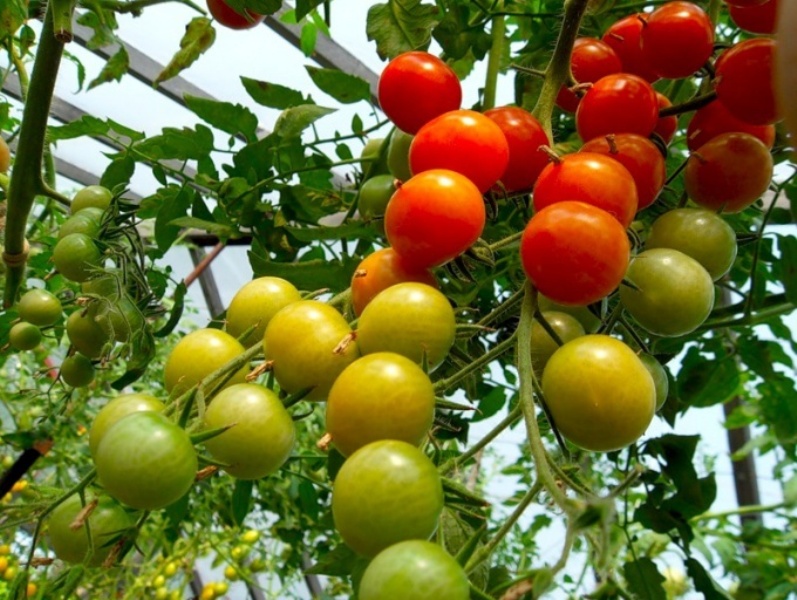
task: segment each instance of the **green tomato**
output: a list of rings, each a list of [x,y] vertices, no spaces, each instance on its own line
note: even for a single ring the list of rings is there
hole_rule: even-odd
[[[366,143],[361,152],[361,158],[372,158],[376,160],[362,164],[362,170],[365,178],[369,179],[375,176],[382,175],[389,173],[387,162],[387,152],[381,155],[384,138],[372,138]]]
[[[99,326],[107,337],[117,342],[126,342],[144,326],[145,322],[143,315],[129,296],[125,292],[122,297],[116,301],[110,300],[103,300],[92,304],[89,309],[89,314]]]
[[[234,425],[223,433],[206,441],[205,446],[214,459],[227,465],[224,470],[239,479],[259,479],[275,472],[288,460],[294,446],[296,434],[293,420],[276,393],[260,385],[245,383],[229,387],[219,393],[208,406],[204,416],[204,427],[209,430]]]
[[[59,228],[58,235],[59,240],[68,235],[74,233],[82,233],[94,239],[98,237],[101,230],[104,211],[99,208],[91,207],[84,209],[68,218]]]
[[[62,362],[60,369],[60,377],[69,386],[78,388],[87,386],[95,379],[95,369],[90,359],[80,353],[76,353],[65,358]]]
[[[552,311],[569,314],[580,322],[586,333],[595,333],[599,328],[601,324],[601,320],[586,306],[568,306],[557,303],[542,294],[538,294],[538,307],[540,311]]]
[[[335,479],[332,497],[332,510],[335,526],[348,546],[363,556],[372,557],[393,544],[410,539],[427,539],[435,532],[444,501],[441,478],[434,464],[416,447],[403,441],[383,440],[368,444],[355,452],[344,462]]]
[[[669,381],[667,373],[664,367],[653,355],[642,353],[638,356],[653,378],[656,394],[656,411],[659,411],[665,403],[667,399],[669,391]]]
[[[164,371],[165,387],[167,392],[172,395],[180,395],[197,384],[218,369],[245,352],[245,348],[231,335],[220,330],[207,328],[197,330],[187,335],[176,344],[167,359]],[[244,365],[226,382],[225,387],[244,382],[249,370],[248,365]]]
[[[135,524],[134,519],[126,512],[124,508],[110,497],[102,496],[98,498],[98,504],[87,518],[93,547],[91,555],[87,556],[89,552],[89,535],[85,526],[75,529],[70,526],[84,508],[79,495],[75,494],[56,507],[47,519],[50,543],[56,556],[67,563],[80,564],[86,560],[88,566],[100,567],[112,550],[116,540]]]
[[[23,294],[17,304],[17,309],[21,319],[40,327],[44,327],[52,325],[58,321],[61,316],[62,308],[60,300],[54,295],[47,290],[35,288]]]
[[[12,326],[9,332],[9,342],[12,347],[21,351],[31,350],[35,348],[41,343],[42,335],[40,330],[36,325],[23,321]]]
[[[531,343],[531,351],[533,368],[538,375],[542,373],[549,359],[560,346],[537,319],[532,322]],[[576,318],[566,313],[554,311],[542,311],[541,315],[557,335],[563,344],[585,334],[584,328]]]
[[[82,282],[86,280],[99,269],[102,263],[102,254],[92,238],[82,233],[72,233],[60,239],[53,250],[52,259],[55,266],[62,275],[67,279],[74,282]]]
[[[92,457],[96,456],[98,446],[111,426],[123,418],[132,413],[145,411],[162,412],[165,407],[163,403],[152,395],[140,393],[130,393],[121,395],[113,399],[101,408],[92,422],[89,432],[89,446]]]
[[[113,196],[110,190],[102,186],[96,185],[90,185],[77,192],[72,201],[71,207],[71,211],[73,215],[89,207],[95,207],[104,211],[109,207]]]
[[[273,316],[282,308],[294,302],[301,300],[301,295],[294,285],[283,279],[276,277],[260,277],[243,285],[234,296],[227,310],[226,319],[226,331],[235,338],[239,338],[248,327],[257,326],[245,339],[239,340],[248,348],[263,339],[266,327]]]
[[[470,596],[470,588],[467,575],[457,561],[440,546],[429,541],[417,540],[408,540],[392,545],[381,552],[370,562],[361,579],[358,596],[359,600],[468,600]]]
[[[142,510],[156,510],[166,507],[184,496],[192,487],[198,466],[198,459],[190,438],[186,432],[159,413],[150,411],[140,411],[127,415],[108,428],[98,446],[94,460],[99,481],[109,494],[130,507]]]
[[[398,180],[404,182],[410,179],[412,175],[409,164],[409,149],[414,137],[398,129],[394,129],[389,143],[387,163],[390,173]]]
[[[377,175],[365,181],[361,186],[359,200],[359,210],[362,217],[367,220],[384,216],[387,205],[395,190],[394,179],[393,175]]]
[[[110,338],[104,329],[100,326],[90,312],[82,309],[78,309],[71,314],[67,319],[66,324],[66,332],[71,344],[82,354],[90,358],[95,359],[99,358],[106,345],[110,342]]]

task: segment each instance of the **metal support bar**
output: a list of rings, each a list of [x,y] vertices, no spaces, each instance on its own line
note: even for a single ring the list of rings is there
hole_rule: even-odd
[[[220,296],[218,287],[209,265],[208,267],[202,270],[199,276],[199,281],[209,312],[210,310],[211,317],[215,317],[223,313],[225,308]],[[195,267],[199,266],[205,256],[205,252],[202,248],[190,247],[189,252],[193,263]]]

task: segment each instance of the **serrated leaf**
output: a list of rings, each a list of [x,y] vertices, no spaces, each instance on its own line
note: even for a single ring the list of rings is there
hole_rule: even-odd
[[[642,557],[634,561],[626,562],[623,566],[623,574],[627,584],[628,589],[635,597],[641,600],[667,600],[667,595],[662,585],[665,579],[661,574],[653,561],[647,557]]]
[[[89,83],[88,88],[89,90],[103,83],[114,81],[120,81],[124,75],[128,72],[129,66],[129,56],[124,46],[120,45],[116,53],[110,57],[103,67],[101,71],[97,77]]]
[[[105,120],[85,114],[81,119],[73,121],[65,125],[56,127],[49,127],[47,136],[50,141],[54,141],[77,138],[83,136],[109,137],[113,139],[117,139],[137,141],[145,137],[143,133],[127,127],[109,119]]]
[[[370,99],[371,95],[370,87],[367,81],[359,77],[334,69],[319,68],[307,65],[305,68],[316,86],[339,102],[346,104]]]
[[[255,141],[258,122],[257,117],[247,108],[242,105],[196,97],[186,94],[184,97],[187,107],[206,123],[230,135],[241,135],[248,141]]]
[[[93,50],[111,45],[118,42],[114,32],[118,26],[115,13],[111,10],[101,9],[98,4],[93,4],[90,9],[83,12],[76,19],[78,23],[93,30],[93,36],[87,41],[86,46],[89,50]]]
[[[281,110],[296,106],[303,104],[310,104],[313,102],[309,98],[305,98],[301,92],[282,85],[253,79],[245,77],[240,77],[246,91],[253,100],[260,105]]]
[[[393,58],[405,51],[427,49],[431,39],[431,30],[437,23],[438,10],[436,6],[422,3],[421,0],[390,0],[386,3],[376,4],[369,8],[367,16],[366,32],[369,40],[375,41],[377,46],[377,52],[380,58],[384,59]]]
[[[252,499],[254,488],[254,481],[250,480],[236,479],[231,504],[231,510],[234,522],[239,526],[243,524],[246,517],[249,513],[253,504]]]
[[[317,120],[336,111],[336,109],[323,107],[313,104],[305,104],[285,109],[278,118],[275,124],[274,133],[284,138],[297,137],[308,127]]]
[[[153,86],[176,76],[192,64],[206,51],[211,47],[215,40],[215,31],[209,18],[202,17],[195,17],[188,24],[184,35],[180,42],[180,49],[161,73],[153,80]]]
[[[0,8],[0,39],[12,36],[22,25],[27,19],[27,3],[22,0],[4,0]]]
[[[162,134],[148,138],[136,144],[135,149],[154,161],[169,159],[186,160],[192,159],[197,160],[209,154],[213,149],[213,135],[210,129],[202,125],[197,125],[195,129],[185,128],[181,129],[171,128],[164,128]]]

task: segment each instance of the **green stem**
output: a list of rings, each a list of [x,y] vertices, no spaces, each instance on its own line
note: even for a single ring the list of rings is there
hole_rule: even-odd
[[[496,97],[497,85],[501,61],[505,46],[505,33],[506,29],[504,16],[499,14],[493,17],[491,34],[492,44],[488,55],[487,68],[482,106],[483,111],[493,108],[496,102]],[[495,8],[500,11],[503,6],[503,2],[499,1]]]
[[[700,326],[696,331],[698,333],[703,331],[731,327],[741,327],[758,325],[772,318],[790,313],[797,308],[796,304],[789,301],[772,305],[745,316],[736,318],[717,318],[709,319]]]
[[[196,4],[189,0],[133,0],[129,2],[120,2],[112,0],[100,0],[95,3],[106,9],[119,13],[131,13],[135,15],[140,13],[145,8],[150,6],[172,2],[177,2],[183,4],[192,8],[203,15],[207,13]]]
[[[477,325],[485,327],[504,315],[508,312],[516,307],[522,301],[524,293],[522,289],[512,294],[511,296],[477,322]]]
[[[573,45],[578,33],[581,21],[589,0],[565,0],[563,21],[552,57],[546,69],[546,76],[536,105],[532,112],[543,126],[550,140],[553,140],[551,121],[557,96],[563,84],[567,81],[570,71],[570,63]]]
[[[659,111],[659,116],[660,118],[679,115],[688,112],[697,110],[709,104],[717,98],[716,91],[713,90],[705,94],[693,98],[681,104],[667,107]]]
[[[517,242],[522,238],[523,233],[522,231],[510,235],[497,241],[493,243],[488,245],[489,249],[493,252],[506,247],[513,245]]]
[[[439,380],[435,383],[434,388],[436,394],[443,392],[472,373],[491,363],[513,347],[515,343],[516,331],[512,336],[497,345],[483,355],[475,359],[469,364],[456,373],[447,378]]]
[[[42,179],[42,165],[48,116],[64,45],[55,38],[52,11],[54,6],[50,5],[44,19],[28,94],[36,101],[27,102],[24,109],[14,169],[9,192],[4,260],[7,266],[4,306],[8,307],[13,304],[25,274],[26,250],[26,223],[36,195],[42,193],[45,188]]]
[[[787,502],[781,502],[765,505],[749,505],[729,510],[711,513],[705,513],[694,517],[690,519],[690,523],[694,523],[712,519],[721,519],[726,517],[750,514],[762,513],[789,506]]]

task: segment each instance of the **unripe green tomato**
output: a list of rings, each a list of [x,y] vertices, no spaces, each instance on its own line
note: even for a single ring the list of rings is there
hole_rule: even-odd
[[[34,349],[41,343],[42,335],[40,329],[31,323],[23,321],[12,326],[9,332],[9,342],[12,347],[18,350],[24,351]]]
[[[389,145],[387,162],[390,173],[398,180],[404,182],[410,179],[412,175],[409,165],[409,149],[414,136],[406,133],[398,129],[394,129]]]
[[[656,411],[660,410],[666,401],[669,393],[669,380],[664,366],[652,355],[646,353],[642,353],[638,356],[653,378],[656,394]]]
[[[67,319],[66,326],[66,333],[72,345],[82,354],[93,359],[99,358],[105,345],[110,341],[110,338],[104,330],[96,321],[92,316],[89,311],[78,309],[71,314]]]
[[[531,342],[532,365],[537,374],[541,374],[549,359],[560,346],[537,319],[532,321]],[[554,311],[541,311],[541,315],[557,335],[563,344],[578,337],[585,335],[584,328],[576,318],[566,313]]]
[[[102,407],[93,420],[89,430],[89,446],[91,455],[95,456],[99,445],[109,428],[124,417],[135,412],[149,411],[156,412],[162,412],[165,407],[163,403],[152,395],[141,393],[130,393],[121,395],[109,401],[106,405]]]
[[[283,279],[276,277],[259,277],[245,284],[240,288],[231,301],[226,314],[226,331],[237,339],[250,327],[257,326],[245,339],[239,340],[244,346],[249,347],[262,340],[268,323],[274,315],[282,308],[293,302],[301,300],[301,295],[294,285]]]
[[[98,237],[102,226],[103,210],[95,207],[90,207],[82,210],[68,218],[59,228],[58,235],[59,240],[68,235],[74,233],[82,233],[94,239]]]
[[[109,300],[92,303],[89,309],[89,314],[103,331],[106,337],[122,343],[126,342],[145,325],[142,313],[125,291],[122,297],[117,300]]]
[[[61,303],[58,298],[47,290],[35,288],[30,290],[22,295],[17,304],[17,309],[21,319],[40,327],[44,327],[52,325],[61,317],[62,309]]]
[[[376,160],[362,164],[362,170],[365,177],[369,179],[375,176],[382,175],[389,173],[387,162],[387,151],[380,157],[380,153],[384,142],[384,138],[373,138],[366,143],[361,152],[361,158],[372,158]]]
[[[260,385],[245,383],[231,386],[218,393],[207,408],[204,417],[204,429],[211,430],[233,425],[230,429],[206,441],[205,446],[214,459],[227,465],[224,470],[239,479],[259,479],[277,471],[288,459],[294,446],[296,434],[293,420],[276,393]]]
[[[70,208],[73,215],[86,208],[95,207],[104,210],[108,208],[113,197],[111,191],[102,186],[96,185],[90,185],[77,192],[72,201],[71,208]]]
[[[189,333],[176,344],[167,359],[164,371],[165,387],[169,394],[180,395],[226,364],[245,352],[244,347],[228,333],[215,329],[205,328]],[[248,365],[244,365],[226,382],[225,387],[244,382],[249,370]]]
[[[84,282],[102,265],[102,254],[92,238],[82,233],[73,233],[62,238],[56,243],[52,256],[52,261],[60,273],[67,279],[74,282]]]
[[[359,210],[362,217],[366,220],[384,216],[387,205],[395,190],[394,177],[389,175],[378,175],[369,179],[363,183],[360,190],[359,203]]]
[[[60,375],[62,380],[68,385],[72,387],[86,387],[95,379],[95,370],[90,359],[79,353],[76,353],[65,358],[62,363],[60,369]]]
[[[587,306],[568,306],[557,303],[542,294],[538,294],[538,307],[540,311],[554,311],[571,315],[580,322],[586,333],[595,333],[601,325],[601,321]]]

